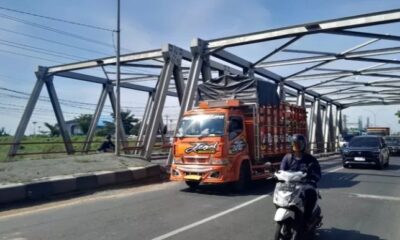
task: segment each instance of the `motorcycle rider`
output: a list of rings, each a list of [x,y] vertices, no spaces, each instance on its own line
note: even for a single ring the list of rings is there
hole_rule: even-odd
[[[292,153],[286,154],[283,159],[281,163],[280,169],[286,171],[302,171],[307,173],[306,182],[314,188],[308,188],[305,192],[305,209],[304,216],[308,224],[312,216],[312,212],[317,200],[317,183],[321,177],[321,169],[319,164],[316,158],[306,152],[307,146],[307,141],[304,135],[298,134],[294,134],[291,141]]]

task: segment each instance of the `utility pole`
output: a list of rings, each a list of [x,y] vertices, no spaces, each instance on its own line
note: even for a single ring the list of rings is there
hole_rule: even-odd
[[[121,140],[122,142],[120,130],[122,126],[120,126],[121,119],[120,108],[120,0],[117,0],[117,39],[116,60],[116,70],[117,74],[116,89],[116,109],[115,126],[116,126],[115,130],[116,140],[115,155],[118,156],[120,155]]]
[[[36,136],[36,126],[37,122],[35,121],[32,122],[34,127],[33,128],[33,135]]]

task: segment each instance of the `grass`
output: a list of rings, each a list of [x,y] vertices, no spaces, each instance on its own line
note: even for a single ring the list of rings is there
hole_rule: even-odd
[[[0,136],[0,162],[10,160],[14,161],[19,160],[51,159],[66,155],[66,153],[56,154],[51,154],[51,152],[65,152],[65,147],[63,141],[61,137],[35,136],[26,136],[22,138],[21,144],[18,151],[19,154],[24,153],[42,153],[44,154],[21,155],[16,156],[11,159],[8,159],[7,156],[10,146],[11,145],[1,145],[1,143],[12,143],[13,137],[11,136]],[[93,142],[90,149],[95,150],[99,148],[101,144],[105,137],[99,137],[95,136]],[[156,143],[155,146],[154,153],[166,153],[170,149],[160,149],[161,143]],[[72,136],[71,141],[74,142],[84,142],[86,137],[87,136]],[[78,154],[83,147],[83,143],[73,143],[73,147]],[[39,143],[37,144],[23,144],[25,143]],[[133,143],[128,144],[132,145]]]
[[[23,155],[16,156],[11,160],[23,160],[44,159],[53,158],[61,154],[49,154],[52,152],[65,152],[65,147],[63,141],[61,137],[35,136],[25,136],[22,140],[19,148],[17,153],[45,153],[41,154]],[[6,161],[10,145],[0,145],[0,161]],[[91,144],[91,149],[97,149],[100,145],[104,138],[102,137],[94,137],[93,141],[95,142]],[[14,137],[10,136],[2,136],[0,139],[0,143],[11,143]],[[72,142],[85,142],[85,136],[73,136],[71,139]],[[73,146],[76,152],[78,152],[83,148],[83,143],[73,143]],[[23,144],[25,143],[38,143],[36,144]]]

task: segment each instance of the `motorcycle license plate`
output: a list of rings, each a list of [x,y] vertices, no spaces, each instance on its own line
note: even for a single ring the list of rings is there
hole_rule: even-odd
[[[365,161],[365,157],[355,157],[354,160],[357,161]]]
[[[294,191],[296,186],[293,184],[283,184],[280,186],[280,190],[283,191],[293,192]]]

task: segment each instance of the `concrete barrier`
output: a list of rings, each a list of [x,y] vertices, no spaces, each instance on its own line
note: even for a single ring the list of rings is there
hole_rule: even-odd
[[[153,178],[161,175],[160,165],[153,165],[152,166],[136,168],[130,168],[126,170],[110,171],[104,171],[87,174],[82,174],[63,176],[57,176],[22,184],[12,184],[0,185],[0,204],[12,203],[27,200],[33,200],[46,199],[54,195],[69,193],[79,191],[85,191],[94,190],[97,188],[107,186],[116,185],[124,183],[132,183],[149,178]]]

